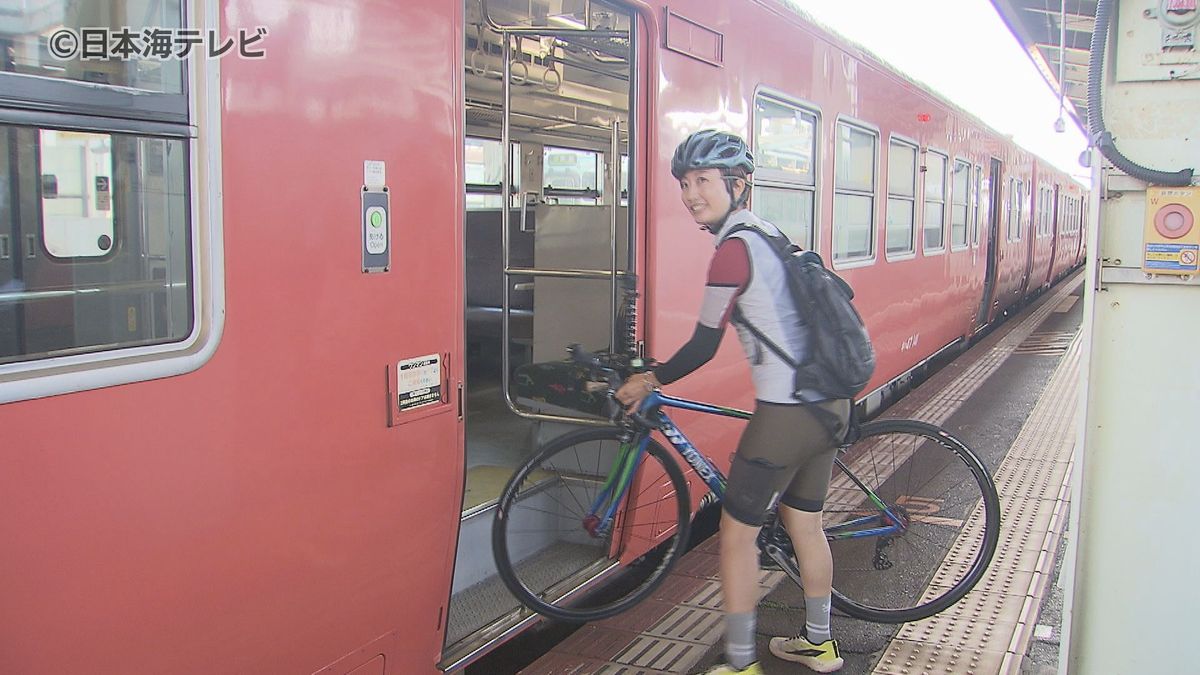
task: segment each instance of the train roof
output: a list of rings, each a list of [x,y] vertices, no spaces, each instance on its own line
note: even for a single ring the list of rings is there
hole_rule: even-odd
[[[864,61],[928,95],[941,105],[982,128],[1009,142],[1021,150],[1035,157],[1054,170],[1082,185],[1080,181],[1058,167],[1042,156],[1017,142],[1012,135],[1001,132],[930,85],[902,71],[866,47],[844,35],[815,17],[799,4],[800,0],[768,0],[773,2],[799,18],[816,35],[826,40],[834,46]]]

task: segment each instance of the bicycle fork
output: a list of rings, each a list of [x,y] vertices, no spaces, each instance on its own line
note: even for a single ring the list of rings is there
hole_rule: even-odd
[[[607,535],[612,526],[618,506],[632,481],[633,474],[637,467],[649,441],[649,434],[643,434],[637,442],[623,442],[614,460],[613,467],[582,523],[583,527],[592,538],[599,538]]]

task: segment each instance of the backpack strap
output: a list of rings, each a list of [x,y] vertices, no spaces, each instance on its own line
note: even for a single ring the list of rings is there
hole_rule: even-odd
[[[727,239],[737,233],[744,231],[754,232],[764,239],[771,247],[781,262],[785,263],[794,246],[785,236],[772,236],[761,229],[745,223],[741,223],[733,226],[723,239]],[[735,323],[745,326],[755,338],[762,342],[777,356],[793,369],[798,369],[801,365],[788,355],[782,348],[746,319],[740,308],[735,304],[732,319]]]
[[[798,369],[800,365],[783,351],[778,345],[746,319],[740,308],[735,304],[734,310],[732,316],[733,321],[746,327],[755,338],[766,344],[768,348],[793,369]]]
[[[757,227],[744,223],[740,223],[732,227],[729,232],[724,235],[723,240],[727,239],[738,232],[749,231],[756,233],[767,241],[780,259],[784,259],[795,250],[800,250],[786,236],[781,233],[780,236],[774,236]]]

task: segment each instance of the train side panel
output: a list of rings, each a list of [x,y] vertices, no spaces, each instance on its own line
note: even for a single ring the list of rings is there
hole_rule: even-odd
[[[223,146],[226,319],[224,335],[212,361],[192,374],[0,406],[0,425],[15,442],[0,446],[4,553],[3,671],[17,673],[105,673],[315,672],[331,664],[344,673],[384,654],[391,672],[436,672],[462,492],[462,439],[453,384],[461,379],[460,159],[461,5],[430,0],[273,3],[231,0],[220,6],[226,30],[268,25],[267,58],[222,61],[223,138],[198,139]],[[360,200],[365,159],[386,161],[393,219],[390,272],[362,273]],[[447,402],[401,415],[390,428],[388,369],[402,359],[434,354],[446,356]]]

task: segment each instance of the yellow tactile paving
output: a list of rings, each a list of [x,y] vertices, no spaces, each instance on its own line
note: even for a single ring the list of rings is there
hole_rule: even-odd
[[[1001,537],[997,552],[980,584],[955,606],[933,618],[904,625],[890,644],[873,672],[879,674],[918,673],[963,673],[1017,675],[1029,643],[1039,607],[1053,568],[1055,552],[1064,527],[1071,459],[1073,454],[1080,344],[1076,339],[1059,365],[1008,454],[995,473],[1002,506]],[[961,535],[963,548],[977,545],[971,522]],[[946,563],[953,566],[956,555],[952,550]]]

